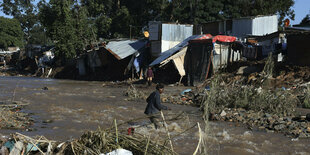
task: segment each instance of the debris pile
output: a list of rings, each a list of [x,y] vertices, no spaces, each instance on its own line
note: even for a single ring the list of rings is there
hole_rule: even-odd
[[[255,129],[264,130],[268,132],[279,132],[284,133],[288,136],[303,138],[310,138],[310,118],[303,116],[281,116],[274,114],[267,113],[263,111],[257,112],[252,111],[254,110],[246,110],[242,108],[234,109],[229,108],[225,108],[219,113],[212,113],[209,115],[209,119],[219,121],[225,121],[241,123],[245,125],[250,129]]]
[[[33,124],[33,121],[29,115],[29,114],[21,112],[22,107],[26,105],[27,104],[19,104],[15,102],[11,104],[3,103],[4,102],[0,103],[0,129],[21,129],[30,130],[29,126]]]
[[[138,100],[142,99],[146,100],[147,97],[145,93],[136,89],[134,85],[131,84],[127,90],[126,89],[125,96],[129,97],[128,98],[128,100]]]
[[[104,154],[115,151],[119,150],[120,148],[128,150],[134,154],[177,154],[169,148],[165,146],[158,143],[154,143],[151,139],[137,133],[131,134],[130,135],[124,134],[118,131],[116,126],[116,130],[115,128],[104,130],[99,128],[97,131],[89,131],[84,133],[79,139],[75,139],[64,142],[60,142],[49,140],[45,137],[41,136],[37,138],[32,138],[19,133],[13,134],[11,138],[1,138],[0,141],[2,154],[7,154],[11,153],[16,154],[30,154],[30,155],[39,153],[44,154],[86,154],[93,155]]]
[[[252,129],[256,128],[270,132],[280,132],[290,136],[303,138],[310,137],[310,113],[308,117],[299,115],[296,111],[297,105],[302,102],[298,96],[294,94],[296,90],[278,89],[264,89],[260,87],[258,88],[248,85],[227,85],[219,74],[213,77],[211,84],[211,89],[206,92],[201,107],[205,113],[204,115],[211,120],[215,120],[235,122],[241,123]],[[304,95],[308,95],[309,91],[306,91]],[[307,102],[306,96],[303,102]],[[304,88],[309,89],[309,86]]]

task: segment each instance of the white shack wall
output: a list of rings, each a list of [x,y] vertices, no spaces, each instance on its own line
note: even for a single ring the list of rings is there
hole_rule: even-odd
[[[267,16],[254,18],[253,21],[252,33],[251,35],[263,36],[264,35],[273,33],[278,31],[278,19],[276,15],[272,15],[274,16]]]
[[[229,57],[229,44],[224,44],[226,43],[219,44],[215,43],[214,46],[213,64],[213,69],[214,67],[215,71],[219,69],[227,66],[227,61],[232,62],[240,60],[240,53],[236,51],[235,53],[231,48],[231,52],[230,59],[228,59]]]

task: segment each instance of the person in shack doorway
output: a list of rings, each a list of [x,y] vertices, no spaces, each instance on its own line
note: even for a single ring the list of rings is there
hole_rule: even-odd
[[[160,95],[161,94],[164,92],[164,85],[160,84],[157,84],[156,89],[154,92],[152,92],[146,100],[147,101],[147,105],[144,113],[149,116],[150,121],[154,124],[155,128],[158,129],[159,127],[159,114],[158,116],[159,111],[164,110],[171,110],[170,108],[166,106],[161,104]]]
[[[151,67],[148,67],[147,74],[147,78],[148,86],[151,86],[153,77],[154,77],[153,71]]]

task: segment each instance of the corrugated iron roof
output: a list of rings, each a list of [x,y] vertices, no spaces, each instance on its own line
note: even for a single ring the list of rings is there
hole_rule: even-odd
[[[145,40],[125,40],[121,41],[111,41],[107,44],[105,48],[119,60],[123,59],[135,53],[146,45],[147,41]]]
[[[163,61],[172,55],[186,46],[187,46],[189,41],[193,39],[199,38],[203,35],[195,35],[191,36],[185,39],[185,40],[178,44],[174,47],[162,53],[161,53],[160,57],[159,57],[152,62],[149,66],[154,66],[161,63]]]

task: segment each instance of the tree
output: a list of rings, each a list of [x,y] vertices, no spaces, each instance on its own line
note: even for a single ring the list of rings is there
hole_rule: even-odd
[[[310,14],[307,14],[300,23],[300,25],[310,25]]]
[[[77,39],[74,28],[72,16],[71,9],[70,9],[73,4],[73,2],[68,0],[59,1],[55,0],[51,0],[48,5],[47,3],[43,4],[41,2],[40,15],[41,23],[43,24],[47,31],[48,35],[55,43],[55,54],[57,59],[64,63],[68,59],[72,58],[76,56],[76,53],[74,44]]]
[[[69,59],[73,58],[85,51],[85,47],[93,40],[95,40],[91,38],[94,38],[91,31],[91,26],[88,22],[88,17],[86,8],[85,8],[76,1],[70,0],[64,0],[60,1],[56,0],[50,0],[49,3],[42,1],[39,4],[40,12],[39,17],[40,15],[40,20],[42,24],[45,28],[47,32],[47,34],[55,44],[55,54],[57,59],[64,63]]]
[[[22,30],[23,30],[24,34],[25,45],[26,44],[28,44],[30,40],[30,38],[33,38],[31,33],[32,29],[35,25],[36,24],[38,24],[37,11],[35,5],[33,4],[34,0],[3,0],[3,2],[0,6],[1,7],[3,12],[7,15],[11,15],[12,16],[20,22]]]
[[[7,47],[14,46],[23,47],[23,34],[19,21],[15,19],[11,19],[2,17],[0,17],[0,48],[5,49],[7,49]]]
[[[80,2],[83,7],[87,10],[88,14],[89,23],[92,25],[92,30],[94,34],[95,34],[97,39],[100,38],[111,38],[111,34],[110,30],[112,21],[112,17],[114,16],[115,12],[113,9],[115,4],[113,1],[114,0],[81,0]]]
[[[264,15],[271,15],[275,14],[279,15],[279,25],[282,25],[285,17],[289,17],[290,19],[294,20],[295,15],[293,10],[291,8],[294,4],[294,0],[243,0],[222,0],[224,5],[223,14],[226,19],[236,18],[243,17],[251,16]]]

